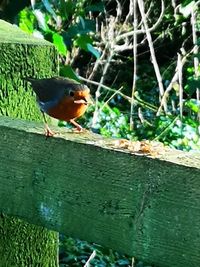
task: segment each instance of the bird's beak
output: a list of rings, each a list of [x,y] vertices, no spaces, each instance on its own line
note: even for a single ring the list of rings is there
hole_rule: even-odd
[[[89,97],[85,97],[81,99],[75,100],[74,101],[75,104],[86,104],[84,105],[92,104],[91,98],[88,96]]]
[[[84,99],[80,99],[78,100],[74,100],[74,103],[77,104],[87,104],[87,101]]]

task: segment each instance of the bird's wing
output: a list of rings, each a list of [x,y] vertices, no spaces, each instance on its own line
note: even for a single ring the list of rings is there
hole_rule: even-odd
[[[55,100],[60,101],[64,95],[68,95],[69,91],[72,90],[81,90],[82,85],[70,79],[63,78],[59,77],[53,77],[55,78],[43,79],[37,79],[27,78],[26,80],[30,82],[32,85],[32,87],[37,96],[39,101],[44,102],[57,101]]]

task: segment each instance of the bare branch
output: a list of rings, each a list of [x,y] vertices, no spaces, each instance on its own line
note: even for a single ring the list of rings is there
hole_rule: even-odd
[[[101,84],[101,87],[111,92],[115,92],[113,93],[117,92],[117,94],[118,94],[128,101],[131,102],[131,97],[128,96],[122,93],[120,90],[116,90],[109,87],[103,84]],[[85,78],[81,76],[79,76],[79,79],[85,82],[87,82],[94,85],[99,86],[99,82],[93,81]]]
[[[175,73],[170,83],[166,89],[163,96],[162,97],[160,104],[160,107],[159,107],[156,115],[159,116],[161,114],[162,110],[162,108],[164,104],[167,100],[169,93],[173,87],[174,83],[178,81],[178,61],[177,63],[177,67],[176,65]],[[184,55],[184,58],[183,56],[181,61],[182,66],[184,65],[186,61],[188,56],[193,52],[193,48],[188,54]]]
[[[133,40],[133,58],[134,62],[133,77],[132,93],[131,97],[131,101],[130,118],[130,130],[133,130],[134,127],[133,116],[132,116],[134,112],[134,96],[136,87],[137,73],[137,32],[136,34],[138,24],[137,17],[137,0],[133,0],[134,14],[134,21],[133,25],[134,29]]]
[[[150,32],[154,31],[160,23],[164,14],[165,8],[164,4],[164,0],[161,0],[161,13],[156,23],[150,28],[149,29]],[[125,39],[124,38],[133,36],[134,32],[134,29],[133,31],[127,32],[117,36],[116,38],[116,42],[120,41],[121,39]],[[145,32],[145,30],[143,29],[138,30],[137,28],[136,33],[139,34],[144,34]]]
[[[157,108],[153,105],[149,103],[148,103],[141,99],[137,93],[138,92],[135,92],[134,99],[135,103],[136,103],[145,108],[147,108],[152,111],[155,112],[157,111]],[[111,92],[115,92],[125,99],[130,103],[132,102],[131,97],[128,96],[122,93],[121,91],[113,89],[109,87],[104,85],[105,84],[101,84],[101,87]],[[99,86],[99,84],[98,82],[89,80],[81,76],[79,76],[80,81],[81,80],[97,86]]]
[[[172,123],[171,121],[168,126],[157,136],[153,139],[153,141],[157,141],[158,140],[170,130],[174,125],[179,118],[179,116],[177,116],[173,119]]]
[[[114,50],[116,53],[121,52],[128,50],[132,50],[133,49],[133,45],[131,44],[126,44],[126,43],[122,45],[116,45],[114,46]]]
[[[109,44],[107,43],[105,48],[104,48],[103,52],[98,60],[96,60],[95,64],[91,73],[88,78],[90,81],[92,79],[99,66],[101,61],[106,57],[107,49]]]
[[[161,98],[164,94],[164,87],[162,81],[162,79],[159,68],[156,58],[154,49],[151,35],[150,30],[149,30],[145,15],[144,7],[144,3],[143,0],[137,0],[138,2],[139,9],[142,17],[142,19],[146,34],[149,46],[152,60],[152,62],[156,76],[158,83],[160,95]],[[167,104],[165,103],[163,104],[164,110],[166,113],[167,111]]]
[[[90,256],[88,260],[84,266],[85,267],[90,267],[90,262],[94,259],[96,255],[96,251],[94,250]]]
[[[133,2],[134,1],[130,0],[129,5],[129,11],[125,19],[124,24],[124,25],[128,23],[128,22],[133,16],[133,8],[134,10],[133,6]]]
[[[123,88],[124,87],[120,87],[117,91],[116,89],[115,92],[108,98],[110,99],[107,99],[105,103],[104,103],[100,109],[100,110],[104,110],[103,109],[113,97],[119,93]]]
[[[182,121],[183,113],[183,90],[182,79],[183,81],[182,75],[182,71],[183,67],[181,55],[182,54],[178,53],[177,70],[178,68],[177,72],[178,72],[179,90],[179,102],[180,114],[180,118]]]
[[[122,13],[122,9],[121,4],[119,0],[116,0],[117,4],[117,10],[116,8],[117,14],[117,15],[115,19],[115,23],[121,22],[120,21]]]
[[[197,36],[197,32],[196,28],[197,22],[196,23],[197,10],[197,6],[195,5],[191,12],[191,16],[192,32],[193,41],[194,49],[194,66],[195,78],[199,78],[200,74],[199,69],[199,60],[197,56],[198,54]],[[196,89],[196,97],[198,104],[200,100],[200,89],[198,86]],[[200,122],[200,111],[199,109],[197,116],[198,121]]]

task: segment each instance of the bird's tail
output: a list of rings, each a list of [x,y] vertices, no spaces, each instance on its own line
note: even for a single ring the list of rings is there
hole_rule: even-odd
[[[26,77],[21,79],[27,81],[31,83],[32,83],[36,80],[34,78]]]

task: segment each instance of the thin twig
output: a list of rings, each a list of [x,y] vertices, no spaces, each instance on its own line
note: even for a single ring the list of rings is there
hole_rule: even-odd
[[[161,12],[159,17],[155,24],[150,28],[149,29],[150,32],[154,31],[157,28],[161,21],[164,14],[165,9],[164,5],[164,1],[162,0],[161,1]],[[122,39],[126,39],[124,38],[133,36],[134,32],[134,29],[133,31],[127,32],[117,36],[116,38],[116,42],[120,41]],[[137,28],[136,33],[138,34],[142,34],[146,33],[146,31],[142,29],[140,29],[138,30]],[[146,18],[146,15],[145,16]]]
[[[165,91],[160,102],[160,106],[159,107],[156,115],[159,116],[161,114],[162,110],[162,108],[164,104],[167,100],[169,93],[173,87],[174,83],[177,82],[178,78],[178,66],[176,66],[176,71],[173,77],[172,78],[172,79]],[[182,58],[182,65],[184,65],[186,61],[188,56],[193,52],[193,48],[190,52],[183,57]]]
[[[157,111],[157,107],[151,104],[146,102],[140,98],[136,90],[134,97],[134,101],[144,108],[147,108],[152,111],[155,112]]]
[[[92,127],[94,128],[97,121],[98,115],[98,100],[101,93],[100,91],[105,77],[105,75],[110,64],[110,60],[111,62],[113,55],[114,57],[114,53],[112,49],[110,52],[110,56],[109,56],[105,65],[104,66],[103,72],[97,89],[95,95],[95,110],[93,114],[92,123]]]
[[[121,6],[119,1],[117,1],[117,15],[114,19],[114,17],[110,17],[110,21],[108,30],[107,35],[107,50],[104,49],[104,52],[107,52],[108,54],[105,65],[104,66],[101,78],[99,82],[99,84],[95,94],[95,110],[93,114],[92,123],[92,127],[95,127],[96,121],[97,123],[98,113],[98,101],[99,97],[101,94],[101,84],[103,84],[105,77],[105,76],[110,65],[110,63],[115,53],[114,53],[115,37],[115,26],[117,22],[118,24],[118,20],[120,20],[121,13],[120,8]]]
[[[180,118],[182,122],[183,112],[183,90],[182,79],[183,81],[182,75],[182,71],[183,67],[181,55],[182,54],[178,53],[178,60],[177,65],[178,69],[178,73],[179,89],[179,102],[180,114]]]
[[[133,112],[134,106],[134,96],[136,87],[137,73],[137,34],[136,32],[138,23],[137,18],[137,0],[131,0],[129,1],[133,1],[133,5],[134,11],[133,10],[134,20],[134,26],[133,43],[133,59],[134,63],[133,70],[133,80],[132,91],[131,100],[130,117],[130,130],[133,130],[134,126],[134,123],[132,115],[133,115],[134,111]]]
[[[106,101],[107,102],[104,102],[103,106],[99,109],[100,111],[103,110],[103,109],[114,96],[120,92],[118,91],[120,91],[124,88],[122,87],[121,87],[113,93]]]
[[[199,60],[197,56],[198,56],[198,52],[197,37],[197,32],[196,28],[197,22],[196,23],[197,10],[197,6],[195,5],[191,12],[191,16],[192,32],[193,41],[194,49],[194,68],[195,78],[198,79],[200,75],[199,68]],[[200,89],[198,86],[196,89],[196,96],[197,102],[199,105],[200,97]],[[197,114],[197,118],[200,123],[200,109]]]
[[[159,140],[162,136],[166,134],[166,132],[168,132],[170,128],[174,125],[179,117],[180,116],[176,116],[172,122],[157,136],[152,140],[155,141]]]
[[[131,102],[131,97],[128,96],[117,90],[111,88],[103,84],[101,84],[101,87],[111,92],[117,92],[117,94],[121,95],[123,98],[130,102]],[[80,81],[81,80],[97,86],[99,86],[99,82],[93,81],[92,81],[81,76],[79,76]]]
[[[129,11],[127,15],[126,16],[125,20],[123,24],[124,25],[128,23],[129,19],[131,19],[133,15],[133,2],[134,1],[130,0],[129,5]]]
[[[146,118],[145,120],[142,110],[140,106],[138,109],[138,117],[141,123],[141,124],[145,124],[152,127],[152,124],[148,121],[147,120]]]
[[[135,260],[133,256],[131,262],[131,267],[134,267],[135,265]]]
[[[92,71],[88,78],[90,81],[94,76],[94,75],[97,70],[99,66],[101,61],[105,58],[109,44],[107,43],[103,52],[98,60],[97,59],[95,63]]]
[[[146,102],[139,97],[137,93],[138,92],[135,92],[134,99],[134,101],[140,105],[141,106],[145,108],[147,108],[152,111],[155,112],[157,111],[157,107],[151,104]],[[115,89],[113,89],[103,84],[101,84],[101,87],[108,91],[112,92],[116,93],[115,92],[125,99],[130,103],[131,103],[131,97],[128,96],[124,94],[120,91]],[[80,80],[84,81],[97,86],[99,85],[99,82],[93,81],[92,81],[81,76],[78,76]]]
[[[105,47],[101,56],[99,60],[97,60],[95,64],[92,72],[89,76],[89,79],[91,79],[101,63],[105,60],[101,78],[98,85],[95,96],[95,110],[93,116],[92,122],[93,128],[96,123],[98,115],[98,111],[99,107],[98,104],[98,100],[101,94],[101,88],[103,88],[102,84],[104,83],[105,76],[112,60],[114,55],[122,51],[133,49],[133,45],[135,50],[134,55],[134,61],[136,61],[137,47],[137,38],[134,38],[134,44],[132,44],[131,38],[125,37],[123,38],[124,40],[123,44],[118,44],[117,39],[121,34],[122,30],[126,27],[125,23],[128,23],[128,20],[134,16],[134,19],[137,20],[137,16],[136,12],[132,11],[133,4],[133,0],[130,0],[129,11],[124,23],[123,23],[122,27],[115,27],[120,23],[121,17],[121,3],[119,0],[115,0],[117,4],[116,11],[117,16],[113,17],[111,16],[106,18],[106,30],[104,30],[104,26],[102,23],[102,29],[101,33],[102,39],[105,43]],[[133,107],[135,102],[134,100],[134,96],[136,81],[136,62],[134,62],[133,85],[132,89],[131,106],[131,113],[133,113]],[[159,19],[153,27],[156,27],[160,22],[164,12],[164,0],[161,0],[161,13]],[[145,20],[147,26],[147,14],[143,13],[142,20],[143,25]],[[134,29],[133,35],[136,37],[137,36],[138,22],[137,27],[133,25]],[[161,85],[162,79],[158,80],[159,87],[161,92],[160,95],[162,95]],[[131,115],[130,126],[134,127],[133,126],[132,116]],[[151,4],[148,11],[149,13],[151,9]],[[148,30],[152,30],[149,27]],[[147,31],[145,28],[145,32]],[[158,73],[158,71],[155,72]],[[136,0],[135,1],[136,4]]]
[[[94,250],[92,253],[84,266],[85,267],[90,267],[90,262],[94,259],[96,255],[96,251]]]
[[[117,22],[119,22],[121,19],[122,12],[122,8],[121,4],[119,0],[116,0],[117,4],[117,9],[116,10],[117,14],[115,20]]]
[[[151,35],[150,30],[149,30],[145,15],[144,7],[144,3],[143,0],[137,0],[138,2],[139,9],[141,14],[143,23],[145,30],[148,42],[148,43],[150,50],[152,62],[156,76],[158,83],[160,95],[161,98],[164,94],[164,87],[162,81],[162,79],[159,68],[156,58],[154,49]],[[167,104],[165,101],[163,104],[164,111],[167,112]]]

